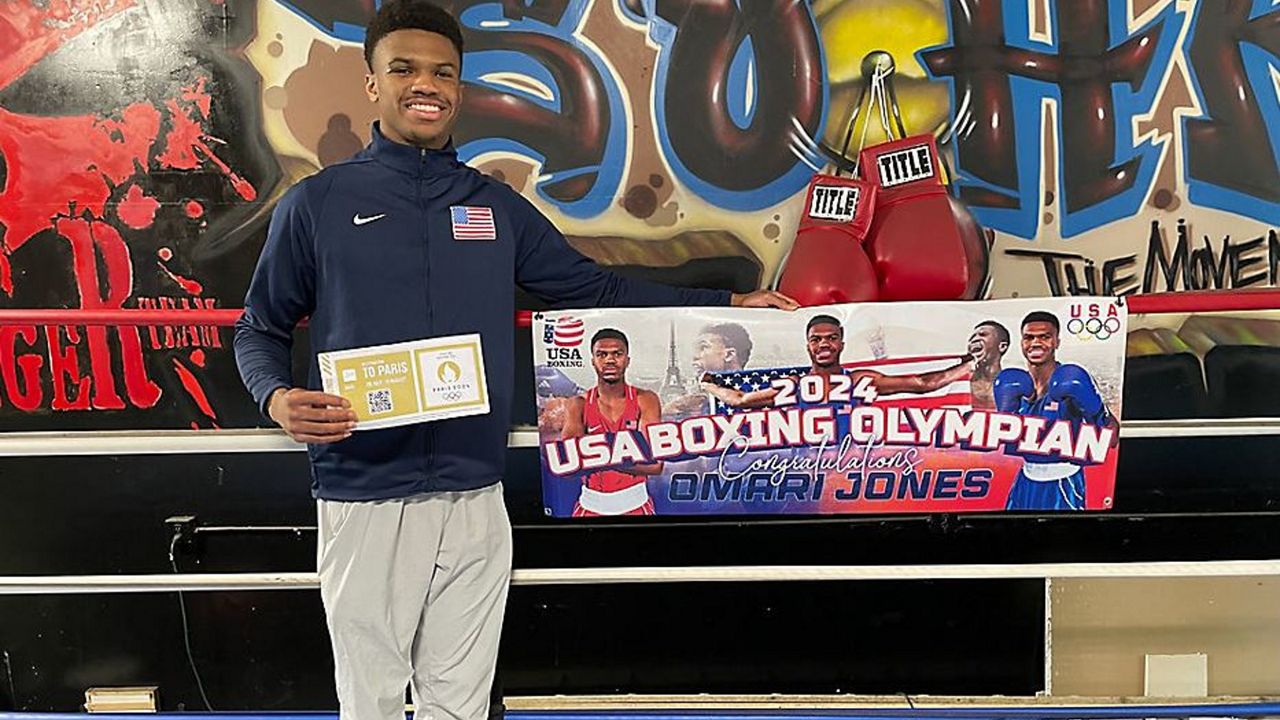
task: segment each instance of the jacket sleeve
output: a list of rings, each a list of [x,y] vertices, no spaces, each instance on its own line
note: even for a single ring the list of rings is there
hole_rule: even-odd
[[[292,333],[298,322],[313,311],[315,295],[315,267],[312,218],[305,204],[305,185],[304,181],[290,189],[278,203],[272,214],[265,243],[250,284],[244,304],[244,310],[235,327],[234,348],[238,368],[243,382],[265,416],[268,398],[277,388],[294,386],[291,368]]]
[[[546,217],[522,197],[515,195],[517,238],[515,280],[524,289],[556,308],[712,306],[728,306],[732,300],[730,291],[683,288],[625,278],[603,268],[571,247],[564,237]]]

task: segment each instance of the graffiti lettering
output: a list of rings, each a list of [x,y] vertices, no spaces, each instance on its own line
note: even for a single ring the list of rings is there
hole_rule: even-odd
[[[146,327],[151,349],[170,349],[194,347],[218,349],[223,347],[219,328],[215,326],[172,325]],[[162,297],[156,298],[138,297],[135,306],[140,309],[185,310],[216,310],[217,301],[212,298]]]
[[[1007,251],[1008,256],[1034,258],[1042,262],[1048,287],[1053,296],[1103,295],[1120,296],[1132,294],[1138,289],[1133,274],[1120,274],[1136,264],[1136,255],[1131,255],[1107,260],[1101,263],[1101,269],[1096,261],[1079,254],[1057,252],[1014,249]]]
[[[1135,32],[1129,33],[1127,0],[1052,0],[1050,7],[1056,38],[1048,43],[1032,39],[1027,3],[996,0],[949,0],[952,44],[921,52],[922,59],[932,76],[951,78],[956,149],[961,197],[972,207],[983,225],[1026,238],[1035,237],[1040,207],[1041,144],[1030,140],[1040,135],[1042,101],[1048,97],[1056,101],[1062,235],[1070,237],[1135,213],[1149,189],[1160,151],[1152,142],[1133,144],[1132,117],[1151,111],[1162,76],[1174,49],[1182,16],[1171,3],[1153,20]]]
[[[1153,221],[1141,284],[1132,273],[1124,274],[1137,264],[1137,255],[1128,255],[1100,261],[1077,253],[1015,249],[1006,250],[1008,256],[1039,260],[1042,264],[1048,289],[1053,296],[1098,295],[1129,295],[1139,290],[1143,293],[1244,288],[1263,285],[1275,286],[1280,278],[1280,234],[1275,230],[1243,242],[1234,242],[1227,234],[1216,247],[1206,234],[1201,247],[1193,247],[1187,223],[1178,221],[1176,242],[1172,250],[1168,247],[1165,229]]]
[[[1187,55],[1195,89],[1201,100],[1205,115],[1184,120],[1186,171],[1192,201],[1241,214],[1280,224],[1280,124],[1273,111],[1265,116],[1259,103],[1275,108],[1277,95],[1270,68],[1280,60],[1280,13],[1270,1],[1258,0],[1250,13],[1249,2],[1239,1],[1200,4],[1195,13],[1192,30],[1187,43]]]
[[[807,4],[780,0],[646,0],[653,39],[661,46],[655,89],[660,141],[679,178],[707,200],[731,209],[755,209],[770,206],[804,188],[818,162],[814,137],[822,126],[826,106],[824,72],[816,28]]]
[[[1233,243],[1229,235],[1222,238],[1220,249],[1215,250],[1208,235],[1203,236],[1203,247],[1192,248],[1189,228],[1185,222],[1179,221],[1177,229],[1177,242],[1171,254],[1168,250],[1163,229],[1153,220],[1148,247],[1148,255],[1143,284],[1143,292],[1240,288],[1263,284],[1275,285],[1280,264],[1280,238],[1274,228],[1266,234],[1241,243]]]
[[[19,339],[29,348],[34,348],[37,338],[37,331],[34,326],[26,325],[22,326],[6,325],[0,327],[0,370],[6,395],[14,407],[21,411],[32,412],[40,408],[43,402],[43,389],[39,373],[44,363],[44,358],[38,354],[30,351],[19,353],[17,345]]]
[[[461,0],[452,7],[462,20],[467,51],[463,66],[467,97],[455,135],[463,155],[470,158],[499,148],[514,151],[542,162],[536,191],[571,215],[589,217],[603,211],[613,199],[621,178],[625,144],[624,111],[620,94],[606,65],[586,44],[573,40],[589,4],[580,0],[570,3],[559,0],[536,2],[527,8],[518,3],[493,4]]]
[[[71,326],[42,326],[18,325],[0,327],[0,375],[5,394],[13,407],[26,412],[35,412],[43,406],[46,383],[51,383],[53,394],[49,407],[54,411],[119,410],[127,407],[119,392],[117,369],[123,369],[124,390],[132,406],[142,408],[154,407],[160,398],[159,389],[148,378],[140,354],[131,362],[127,351],[118,356],[112,354],[108,333],[113,335],[121,348],[126,348],[131,340],[139,337],[136,328],[114,328]],[[48,358],[48,374],[41,373]]]

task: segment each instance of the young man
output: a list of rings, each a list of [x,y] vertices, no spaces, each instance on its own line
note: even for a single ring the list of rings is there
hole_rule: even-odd
[[[460,162],[450,138],[463,101],[461,30],[449,13],[424,2],[392,0],[383,4],[365,32],[366,94],[378,111],[370,145],[351,160],[330,166],[292,187],[277,204],[236,332],[235,350],[242,378],[263,411],[297,441],[308,443],[319,519],[318,567],[336,667],[337,691],[343,720],[401,719],[406,684],[411,686],[419,718],[478,720],[486,715],[511,566],[511,532],[501,492],[512,393],[514,292],[513,281],[556,307],[719,305],[796,307],[788,298],[762,291],[743,296],[628,281],[604,270],[573,250],[553,225],[517,193]],[[315,353],[466,333],[480,333],[492,411],[486,415],[353,433],[355,416],[346,400],[321,392]],[[290,372],[291,331],[308,316],[312,358],[308,383],[295,385]]]
[[[1002,360],[1010,344],[1010,333],[999,321],[987,320],[976,325],[969,342],[968,351],[975,361],[975,368],[970,380],[970,389],[973,409],[992,409],[996,407],[993,389],[995,380],[1002,369]]]
[[[642,436],[648,426],[660,420],[660,401],[654,392],[629,385],[625,380],[630,359],[628,338],[617,329],[605,328],[593,335],[589,348],[598,383],[584,394],[571,400],[562,434],[565,439],[603,433],[615,434],[624,431],[635,431]],[[654,504],[646,486],[648,475],[662,473],[663,463],[659,461],[590,473],[584,478],[578,501],[573,510],[574,517],[612,515],[654,515]]]
[[[1049,312],[1038,311],[1027,314],[1021,325],[1021,347],[1028,369],[1010,368],[1000,372],[994,385],[995,406],[999,411],[1045,418],[1047,426],[1058,420],[1102,426],[1114,425],[1115,421],[1087,371],[1077,365],[1059,363],[1055,355],[1060,343],[1060,323],[1056,316]],[[1010,510],[1084,510],[1086,501],[1086,486],[1083,466],[1070,461],[1040,456],[1025,456],[1023,466],[1011,489],[1006,505]]]

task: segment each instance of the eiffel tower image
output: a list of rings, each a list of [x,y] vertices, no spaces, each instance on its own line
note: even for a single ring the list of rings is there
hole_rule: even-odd
[[[675,327],[673,321],[670,325],[669,354],[669,363],[666,371],[664,383],[660,392],[660,396],[664,403],[687,392],[684,380],[676,358],[676,350]]]

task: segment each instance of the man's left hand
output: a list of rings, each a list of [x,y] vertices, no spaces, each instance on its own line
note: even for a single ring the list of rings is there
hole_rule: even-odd
[[[758,290],[744,295],[736,293],[732,295],[731,305],[735,307],[764,308],[777,308],[787,310],[796,310],[801,306],[793,299],[776,291],[768,290]]]

